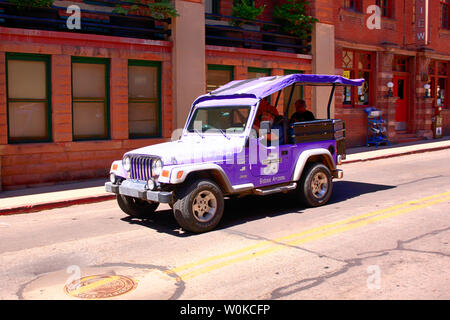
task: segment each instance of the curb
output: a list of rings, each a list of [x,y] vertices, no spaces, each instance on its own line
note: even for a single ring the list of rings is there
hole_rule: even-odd
[[[446,146],[431,148],[417,150],[407,151],[399,153],[390,154],[364,159],[357,159],[353,160],[343,161],[342,164],[349,164],[353,163],[371,161],[390,158],[398,157],[408,155],[423,153],[437,151],[445,150],[446,149],[450,149],[450,145]]]
[[[0,216],[12,215],[17,214],[25,214],[29,213],[42,211],[47,210],[67,207],[76,205],[96,203],[115,199],[117,197],[114,195],[102,195],[98,196],[95,196],[57,201],[45,203],[35,204],[26,205],[17,207],[7,208],[0,209]]]
[[[17,214],[24,214],[60,208],[68,207],[76,205],[89,204],[107,201],[115,199],[116,197],[115,195],[105,194],[107,195],[102,195],[79,198],[63,200],[45,203],[33,204],[16,207],[0,209],[0,216],[12,215]],[[450,149],[450,145],[440,147],[423,149],[391,154],[384,155],[365,159],[357,159],[353,160],[343,161],[342,165],[347,164],[377,160],[390,158],[397,157],[414,154]]]

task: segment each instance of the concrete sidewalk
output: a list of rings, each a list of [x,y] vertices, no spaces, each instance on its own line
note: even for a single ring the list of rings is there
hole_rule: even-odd
[[[104,185],[107,179],[106,178],[81,182],[60,184],[51,186],[31,188],[20,190],[0,192],[0,216],[4,215],[34,212],[80,204],[92,203],[115,199],[115,195],[105,192]],[[429,141],[421,141],[404,144],[400,144],[388,146],[351,148],[347,150],[347,159],[342,163],[344,164],[381,159],[417,153],[436,151],[446,149],[450,149],[450,137],[445,137],[440,139]]]

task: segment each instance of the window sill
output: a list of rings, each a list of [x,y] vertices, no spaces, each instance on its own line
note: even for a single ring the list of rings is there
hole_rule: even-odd
[[[363,16],[365,15],[364,12],[356,10],[357,9],[347,8],[342,8],[343,10],[344,11],[350,14],[354,14],[359,16]]]
[[[8,141],[7,145],[18,145],[35,144],[49,144],[54,142],[51,140],[24,140],[22,141]]]
[[[439,28],[439,38],[450,38],[450,29]]]
[[[356,11],[351,9],[345,8],[341,8],[338,15],[339,21],[344,22],[346,22],[356,24],[364,25],[365,16],[364,13]]]
[[[155,139],[160,139],[164,138],[160,135],[161,136],[129,136],[129,140],[138,140]]]
[[[385,21],[396,23],[397,21],[398,20],[394,17],[392,17],[382,16],[381,19],[383,20],[387,20]]]

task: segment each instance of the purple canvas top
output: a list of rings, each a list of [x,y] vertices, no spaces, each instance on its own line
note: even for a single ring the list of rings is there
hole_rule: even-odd
[[[278,91],[297,83],[301,85],[322,86],[361,86],[365,79],[348,79],[341,76],[331,75],[299,74],[290,74],[292,75],[280,76],[273,76],[243,80],[239,80],[233,81],[197,99],[195,104],[201,101],[213,99],[236,98],[236,96],[257,99],[262,99]]]

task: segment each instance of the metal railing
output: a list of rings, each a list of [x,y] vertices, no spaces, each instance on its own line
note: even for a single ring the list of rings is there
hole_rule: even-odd
[[[71,32],[91,34],[107,35],[123,37],[148,39],[155,40],[169,40],[171,32],[169,28],[170,20],[158,20],[148,16],[128,15],[117,14],[112,12],[113,7],[118,3],[116,1],[96,0],[97,9],[101,5],[105,6],[105,11],[95,10],[89,10],[80,8],[80,29],[70,29],[67,24],[67,20],[71,14],[67,12],[67,7],[59,7],[54,5],[50,8],[19,8],[15,5],[9,3],[5,0],[0,0],[0,26],[15,28],[19,28],[43,30]],[[92,1],[86,1],[87,4]]]
[[[233,47],[238,47],[258,49],[272,51],[278,51],[305,54],[309,54],[311,51],[310,39],[302,40],[294,36],[281,33],[281,26],[272,22],[257,20],[247,20],[235,17],[216,14],[205,13],[206,23],[206,44]],[[241,22],[241,25],[236,25],[236,22]]]

